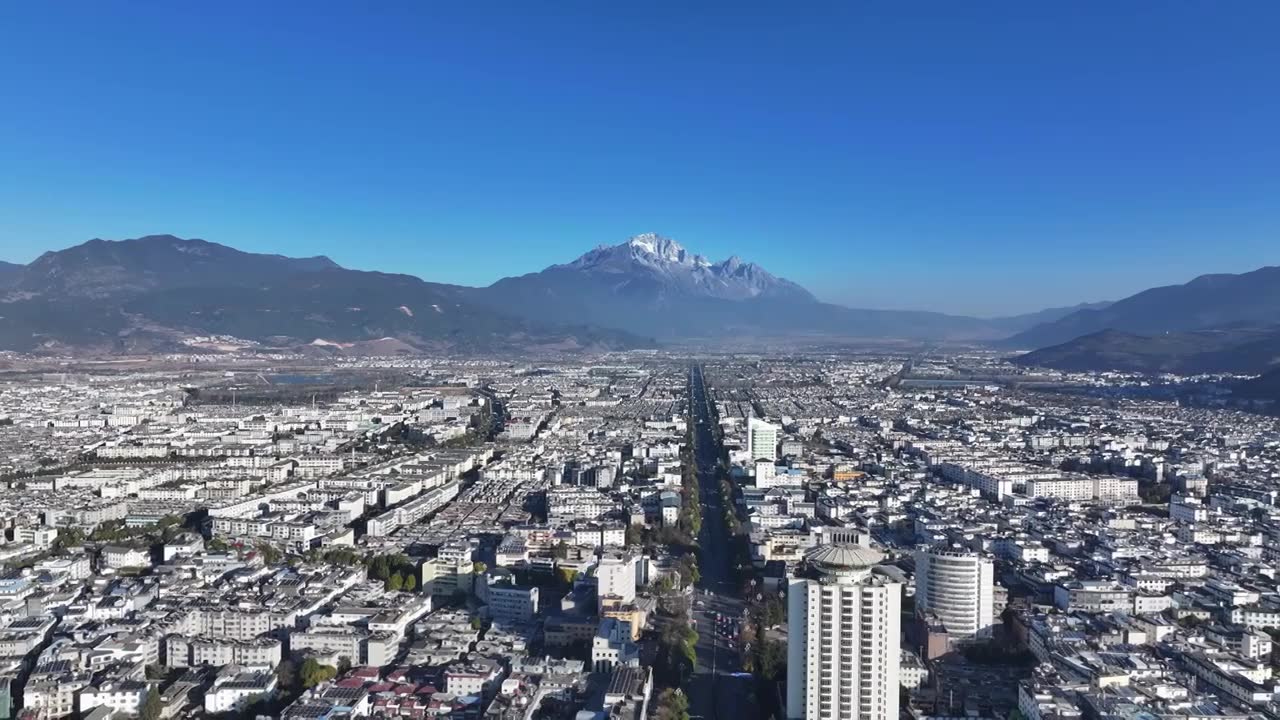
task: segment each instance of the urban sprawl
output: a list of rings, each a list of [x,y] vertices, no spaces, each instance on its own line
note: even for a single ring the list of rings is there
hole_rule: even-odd
[[[461,720],[1213,720],[1280,719],[1280,509],[1280,426],[1275,418],[1228,407],[1181,378],[1041,373],[1012,366],[993,355],[811,353],[691,357],[658,351],[553,360],[176,356],[129,364],[7,357],[0,383],[0,563],[0,718],[454,718]]]

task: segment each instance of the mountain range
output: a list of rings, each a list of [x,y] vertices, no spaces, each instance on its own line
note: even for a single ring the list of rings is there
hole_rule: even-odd
[[[47,252],[28,265],[0,265],[0,348],[26,351],[88,348],[102,351],[151,352],[249,341],[274,347],[306,347],[352,351],[393,348],[411,350],[553,347],[623,348],[654,345],[654,338],[713,337],[735,334],[778,336],[802,334],[927,339],[986,339],[1002,337],[1069,310],[990,320],[923,312],[852,309],[820,302],[802,287],[734,256],[715,263],[655,234],[643,234],[616,245],[601,245],[573,261],[478,288],[429,282],[416,277],[345,269],[325,256],[298,258],[245,252],[204,240],[158,235],[118,241],[95,239],[63,250]],[[196,344],[193,337],[222,339]]]
[[[735,256],[716,263],[690,252],[671,239],[644,233],[618,245],[597,247],[571,262],[553,265],[539,272],[502,279],[474,295],[480,302],[526,317],[615,328],[661,339],[683,338],[813,336],[975,341],[997,339],[1071,312],[1076,308],[1053,309],[1021,316],[986,319],[919,311],[856,309],[818,301],[808,290]]]
[[[376,350],[475,350],[529,348],[625,348],[652,345],[652,340],[609,329],[559,326],[520,319],[471,300],[472,288],[426,282],[413,276],[349,270],[324,257],[296,258],[244,252],[211,242],[158,235],[120,241],[93,240],[65,250],[48,252],[8,276],[0,303],[0,348],[20,351],[82,349],[122,352],[151,352],[186,349],[237,348],[242,340],[274,347],[307,347],[324,352]]]
[[[1135,372],[1216,373],[1256,374],[1268,371],[1280,361],[1280,267],[1264,267],[1247,273],[1203,275],[1183,284],[1148,289],[1103,307],[1083,309],[1035,326],[1001,342],[1005,347],[1040,349],[1014,358],[1020,364],[1081,371],[1114,370]]]
[[[1001,344],[1010,348],[1042,348],[1018,358],[1021,363],[1080,370],[1125,369],[1148,371],[1261,372],[1273,363],[1280,345],[1272,339],[1280,303],[1280,268],[1266,268],[1240,275],[1208,275],[1179,286],[1155,288],[1112,303],[1095,303],[1000,318],[980,318],[921,311],[856,309],[819,301],[805,288],[735,256],[715,262],[657,234],[642,234],[616,245],[602,245],[570,261],[478,288],[432,282],[412,276],[346,269],[324,256],[299,258],[245,252],[212,242],[161,235],[116,241],[98,239],[42,255],[27,266],[0,263],[0,349],[61,351],[71,349],[123,352],[236,347],[239,342],[329,352],[632,348],[678,339],[809,337],[880,338]]]
[[[1203,330],[1236,325],[1262,326],[1280,321],[1280,267],[1264,267],[1247,273],[1202,275],[1184,284],[1152,288],[1097,309],[1083,309],[1055,320],[1032,327],[1009,338],[1004,344],[1017,348],[1042,348],[1105,330],[1114,330],[1143,335]]]

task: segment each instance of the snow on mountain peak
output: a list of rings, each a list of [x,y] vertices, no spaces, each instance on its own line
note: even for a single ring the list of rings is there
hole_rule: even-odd
[[[654,233],[642,233],[616,246],[599,246],[566,266],[556,266],[613,275],[643,274],[658,278],[663,286],[683,293],[730,299],[744,299],[763,295],[812,298],[806,291],[790,282],[774,277],[755,264],[744,261],[736,255],[718,263],[712,263],[704,257],[690,252],[673,240]]]
[[[698,265],[710,265],[703,257],[689,253],[683,246],[673,240],[654,233],[644,233],[633,237],[627,241],[626,246],[631,249],[633,255],[645,255],[664,262],[685,265],[691,264]]]

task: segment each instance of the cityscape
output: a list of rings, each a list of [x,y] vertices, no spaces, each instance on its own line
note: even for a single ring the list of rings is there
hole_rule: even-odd
[[[535,360],[366,356],[333,360],[248,353],[81,360],[10,353],[1,394],[5,492],[3,696],[0,705],[10,717],[551,718],[840,718],[1040,718],[1133,712],[1172,717],[1241,718],[1274,712],[1273,641],[1280,630],[1277,580],[1280,420],[1213,402],[1163,398],[1139,375],[1028,370],[989,350],[907,356],[893,351],[726,354],[643,350]]]
[[[1280,5],[1273,3],[727,3],[133,2],[70,2],[3,5],[0,14],[0,597],[0,720],[1280,720],[1280,143]]]

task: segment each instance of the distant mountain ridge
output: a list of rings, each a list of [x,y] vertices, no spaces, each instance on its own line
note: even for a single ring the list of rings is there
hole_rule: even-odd
[[[65,250],[46,252],[24,268],[16,285],[19,289],[36,292],[56,292],[78,296],[99,297],[186,286],[249,285],[285,274],[342,268],[327,257],[293,258],[277,255],[249,253],[199,239],[180,239],[170,235],[152,235],[130,240],[114,241],[95,239]]]
[[[1012,360],[1019,365],[1044,367],[1075,372],[1108,371],[1148,373],[1171,373],[1187,375],[1213,373],[1258,374],[1274,369],[1280,361],[1280,325],[1261,326],[1239,326],[1146,336],[1114,330],[1104,330],[1018,356]]]
[[[828,336],[941,340],[991,340],[1029,327],[1042,318],[1039,314],[988,320],[933,312],[859,309],[820,302],[807,290],[735,255],[717,264],[660,235],[646,232],[617,245],[602,245],[570,262],[550,266],[542,271],[503,279],[476,291],[477,300],[527,317],[614,328],[657,338],[710,338],[728,336]]]
[[[733,256],[718,263],[712,263],[703,256],[691,253],[673,240],[647,232],[615,246],[601,245],[567,264],[553,266],[547,269],[601,276],[625,286],[633,284],[643,286],[644,291],[655,290],[660,293],[677,294],[733,300],[767,297],[806,301],[816,301],[809,292],[793,282],[776,277],[757,265]],[[507,278],[494,285],[514,280]]]
[[[1050,327],[1088,313],[1110,312],[1115,306],[1104,303],[1050,309],[1013,317],[983,319],[933,312],[849,308],[819,301],[802,286],[734,256],[716,263],[660,235],[647,232],[615,245],[602,245],[573,260],[478,288],[428,282],[412,276],[348,270],[324,256],[298,258],[245,252],[209,241],[154,235],[119,241],[95,239],[64,250],[47,252],[27,266],[0,265],[0,349],[88,348],[145,351],[180,348],[191,335],[227,336],[274,346],[345,347],[414,347],[422,350],[539,347],[622,348],[653,344],[651,339],[852,338],[988,342],[1037,327]]]
[[[25,266],[18,264],[2,261],[0,261],[0,291],[8,287],[13,283],[15,283],[20,276]]]
[[[19,270],[0,300],[0,348],[22,350],[84,348],[107,351],[149,352],[182,349],[192,336],[227,336],[274,346],[342,347],[374,342],[385,348],[394,339],[419,350],[470,350],[541,347],[610,349],[652,345],[652,341],[607,329],[556,326],[503,314],[470,300],[470,288],[426,282],[413,276],[347,270],[325,257],[297,258],[244,252],[206,241],[157,235],[122,241],[93,240],[65,250],[49,252]]]
[[[1265,325],[1280,321],[1280,267],[1264,267],[1247,273],[1202,275],[1184,284],[1152,288],[1115,302],[1101,309],[1083,309],[1069,314],[1055,321],[1038,325],[1008,338],[1003,344],[1012,348],[1044,348],[1105,330],[1147,335],[1210,329],[1233,325]]]
[[[1112,301],[1101,301],[1097,302],[1082,303],[1072,306],[1050,308],[1020,315],[992,319],[992,322],[1006,328],[1009,333],[1016,333],[1042,324],[1054,322],[1064,317],[1080,311],[1105,309],[1111,305]]]

